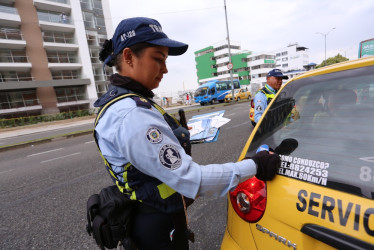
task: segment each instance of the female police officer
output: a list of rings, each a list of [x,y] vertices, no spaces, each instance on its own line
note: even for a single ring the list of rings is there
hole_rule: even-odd
[[[205,195],[224,195],[239,183],[256,175],[259,179],[268,180],[273,178],[280,163],[279,155],[263,151],[252,158],[235,163],[200,165],[194,162],[182,146],[188,147],[190,133],[160,107],[152,101],[153,94],[152,90],[158,87],[163,77],[167,73],[166,60],[169,55],[180,55],[186,52],[188,45],[168,38],[158,21],[149,18],[137,17],[122,20],[117,27],[112,39],[105,41],[99,57],[107,66],[115,66],[118,73],[111,76],[111,87],[106,94],[96,101],[95,106],[106,107],[101,109],[96,122],[95,137],[108,170],[119,189],[131,199],[139,201],[140,207],[133,220],[133,228],[132,237],[139,249],[188,249],[187,235],[184,231],[185,227],[177,215],[184,212],[184,201],[181,195],[192,199]]]

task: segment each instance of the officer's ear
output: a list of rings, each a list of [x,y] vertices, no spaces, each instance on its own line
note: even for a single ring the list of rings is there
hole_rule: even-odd
[[[129,65],[130,66],[132,66],[133,62],[133,53],[131,49],[129,48],[125,48],[122,52],[122,58],[123,62]]]

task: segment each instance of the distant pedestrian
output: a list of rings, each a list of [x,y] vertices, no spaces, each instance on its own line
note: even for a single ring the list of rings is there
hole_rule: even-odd
[[[166,98],[167,97],[163,97],[163,106],[166,106],[167,103]]]
[[[186,97],[186,105],[190,105],[191,104],[190,101],[189,94],[187,94]]]
[[[166,107],[169,107],[169,100],[167,96],[166,99]]]
[[[66,23],[67,21],[67,17],[65,13],[63,11],[60,15],[60,18],[62,23]]]

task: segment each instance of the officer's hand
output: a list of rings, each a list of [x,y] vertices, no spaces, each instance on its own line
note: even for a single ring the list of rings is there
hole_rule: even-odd
[[[254,156],[250,158],[256,163],[257,167],[257,172],[256,177],[259,179],[264,181],[271,180],[274,178],[280,166],[281,162],[280,158],[278,154],[270,153],[269,152],[269,151],[264,150],[259,152]]]

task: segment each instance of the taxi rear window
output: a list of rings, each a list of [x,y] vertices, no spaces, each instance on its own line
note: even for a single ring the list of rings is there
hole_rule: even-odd
[[[281,155],[282,164],[278,174],[369,198],[374,200],[374,137],[372,128],[374,123],[374,67],[365,67],[357,69],[349,70],[301,79],[290,83],[283,89],[267,112],[256,133],[247,152],[247,156],[254,155],[257,148],[262,144],[267,144],[276,152]]]

